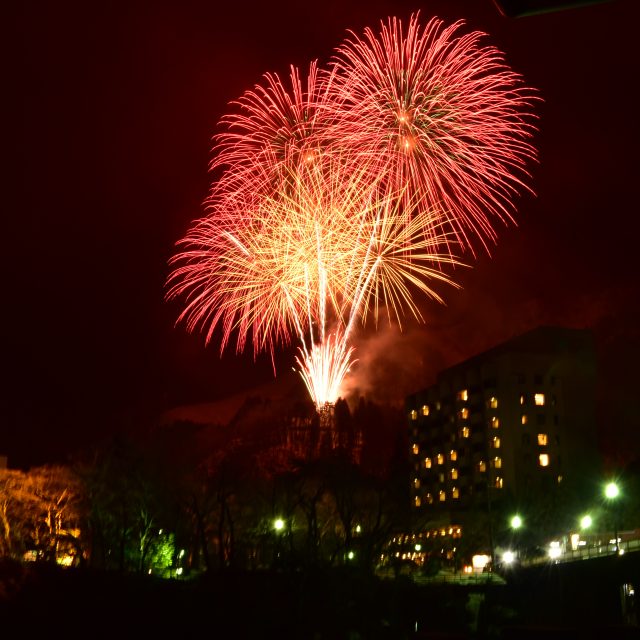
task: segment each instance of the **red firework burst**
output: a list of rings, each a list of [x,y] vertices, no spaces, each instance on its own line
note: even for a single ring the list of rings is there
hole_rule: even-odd
[[[462,246],[472,249],[473,236],[478,237],[483,244],[496,238],[491,219],[511,220],[513,194],[526,186],[526,163],[537,155],[528,140],[533,132],[531,106],[536,97],[534,91],[524,86],[520,77],[506,66],[503,55],[494,47],[481,46],[482,32],[458,35],[462,22],[445,28],[441,20],[433,19],[423,28],[414,13],[405,32],[401,20],[390,17],[377,34],[367,28],[362,39],[354,34],[339,48],[334,62],[333,103],[340,111],[339,132],[327,131],[328,135],[373,164],[376,175],[387,175],[387,184],[395,191],[402,187],[407,195],[422,193],[428,206],[436,209]]]

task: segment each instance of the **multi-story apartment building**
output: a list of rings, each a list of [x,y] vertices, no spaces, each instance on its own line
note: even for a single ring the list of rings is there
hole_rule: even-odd
[[[596,444],[595,389],[596,370],[593,344],[589,331],[553,327],[541,327],[506,342],[440,373],[435,384],[408,397],[406,401],[413,472],[413,503],[421,512],[444,515],[448,511],[455,522],[466,509],[497,502],[506,497],[519,501],[534,492],[552,491],[562,483],[578,486],[600,474]]]

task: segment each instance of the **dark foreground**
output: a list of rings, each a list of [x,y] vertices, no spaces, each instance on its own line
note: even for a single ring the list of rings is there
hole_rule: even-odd
[[[272,572],[228,573],[181,581],[62,568],[46,565],[6,563],[0,563],[0,638],[195,638],[362,639],[490,639],[600,639],[611,640],[640,638],[639,628],[617,621],[615,608],[595,611],[591,602],[578,617],[573,609],[569,620],[558,617],[567,606],[566,593],[558,606],[554,585],[542,574],[506,585],[417,585],[406,577],[386,581],[351,571],[333,571],[285,574]]]

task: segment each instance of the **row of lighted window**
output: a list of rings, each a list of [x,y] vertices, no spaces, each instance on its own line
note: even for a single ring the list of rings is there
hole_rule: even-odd
[[[538,457],[538,466],[545,467],[549,466],[550,460],[549,454],[545,453],[541,453]],[[502,468],[502,457],[496,456],[489,460],[489,464],[491,468],[499,469]],[[487,468],[486,461],[480,460],[476,465],[477,470],[482,473],[486,472]],[[455,480],[459,478],[459,472],[457,468],[453,467],[449,469],[450,479]],[[426,458],[424,462],[425,468],[429,469],[432,467],[430,458]],[[420,487],[420,480],[415,477],[414,482],[415,489]],[[439,473],[439,481],[444,483],[444,473]]]
[[[450,490],[449,495],[450,499],[457,500],[460,498],[460,491],[458,487],[454,487]],[[504,486],[504,479],[498,475],[493,482],[493,487],[497,489],[502,489]],[[446,502],[447,498],[447,493],[444,489],[437,492],[437,498],[439,502]],[[427,492],[424,497],[424,503],[429,504],[433,504],[435,500],[433,493]],[[423,504],[423,499],[419,496],[415,496],[414,501],[415,506],[419,507]]]
[[[491,447],[498,450],[501,446],[501,440],[499,436],[493,436],[489,442]],[[438,453],[435,457],[436,464],[444,464],[444,456],[442,453]],[[412,451],[414,455],[419,455],[420,451],[420,447],[416,442],[412,446]],[[452,449],[449,455],[450,459],[454,461],[457,459],[457,451]],[[466,427],[466,435],[463,433],[461,433],[462,437],[467,438],[469,437],[469,431]],[[429,462],[429,467],[431,464],[430,458],[426,458]]]
[[[545,406],[545,393],[535,393],[533,396],[534,404],[537,406]],[[492,395],[486,402],[487,407],[493,409],[498,408],[498,398]],[[464,401],[468,401],[468,391],[466,390],[459,391],[456,396],[457,400]],[[469,415],[469,408],[463,407],[458,413],[459,417],[463,419],[467,419]],[[428,416],[430,413],[430,406],[426,404],[422,406],[420,411],[423,416]],[[416,420],[418,416],[418,412],[415,409],[410,412],[410,416],[412,420]],[[523,394],[520,397],[520,404],[524,405],[527,397]],[[441,409],[441,402],[436,402],[435,406],[437,411]]]
[[[495,396],[491,396],[486,402],[488,408],[494,409],[498,408],[498,400]],[[429,405],[426,404],[421,407],[420,412],[423,416],[429,416],[431,409]],[[410,413],[410,417],[412,420],[416,420],[418,416],[418,411],[414,409]],[[457,395],[458,399],[464,399],[466,401],[468,397],[466,390],[458,393],[465,393],[465,397],[461,398],[459,394]],[[438,412],[441,408],[441,404],[439,401],[435,403],[435,408]],[[466,414],[465,418],[468,417],[468,409],[466,409]]]
[[[455,538],[461,536],[461,527],[457,525],[452,525],[450,526],[421,532],[417,534],[405,534],[394,537],[388,545],[390,547],[392,543],[397,544],[403,544],[414,543],[419,540],[438,537],[442,537],[449,535]]]

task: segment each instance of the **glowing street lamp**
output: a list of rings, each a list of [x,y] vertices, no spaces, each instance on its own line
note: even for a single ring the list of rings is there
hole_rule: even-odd
[[[518,515],[514,515],[511,519],[510,524],[512,529],[516,530],[522,527],[523,523],[522,518]]]
[[[275,530],[278,531],[282,531],[284,527],[284,520],[280,518],[276,518],[278,519],[275,519],[273,525]]]
[[[619,489],[618,485],[614,482],[609,482],[605,487],[605,494],[606,498],[611,500],[617,498],[619,494]]]
[[[591,527],[593,523],[592,517],[588,514],[586,514],[581,518],[580,523],[580,528],[583,530],[587,529]]]
[[[615,554],[618,555],[620,550],[619,548],[618,531],[618,523],[617,510],[615,504],[616,499],[619,497],[620,491],[618,485],[614,482],[608,482],[604,489],[604,493],[606,498],[612,506],[614,525],[614,545]]]

